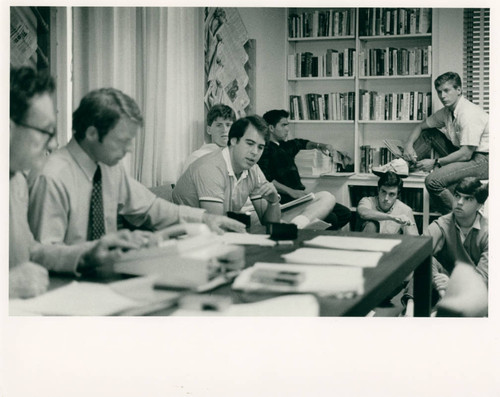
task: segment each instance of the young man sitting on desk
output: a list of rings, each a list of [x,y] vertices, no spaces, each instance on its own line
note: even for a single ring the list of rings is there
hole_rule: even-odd
[[[157,197],[144,186],[129,176],[120,162],[127,153],[131,151],[133,141],[142,122],[142,116],[138,106],[134,100],[119,90],[111,88],[105,88],[92,91],[85,96],[73,114],[74,137],[67,145],[50,156],[43,169],[30,186],[30,198],[29,221],[35,237],[44,244],[65,244],[70,245],[95,240],[105,233],[117,231],[117,215],[121,214],[133,225],[154,230],[160,230],[170,225],[185,222],[204,222],[213,230],[221,232],[223,228],[244,232],[244,225],[226,217],[216,216],[197,209],[177,205]],[[69,272],[74,270],[68,262]]]
[[[274,185],[268,182],[257,164],[262,153],[269,136],[267,123],[259,116],[254,115],[237,120],[232,126],[229,132],[228,146],[220,151],[215,152],[202,157],[189,166],[187,170],[182,174],[173,191],[173,202],[205,209],[210,213],[222,215],[230,211],[239,212],[249,197],[262,224],[273,222],[280,222],[280,197]]]
[[[207,133],[210,137],[212,143],[206,143],[198,149],[189,155],[183,166],[183,174],[192,163],[201,157],[220,149],[227,147],[228,141],[228,134],[230,129],[236,118],[235,112],[228,105],[218,104],[211,107],[207,115]]]
[[[411,208],[398,199],[401,193],[403,183],[400,177],[392,171],[388,171],[380,177],[378,183],[377,196],[365,197],[360,200],[357,208],[360,224],[358,228],[365,232],[388,234],[398,234],[419,235],[418,230],[416,226],[414,216]]]
[[[85,243],[72,246],[56,245],[42,245],[34,239],[28,224],[28,187],[24,173],[40,168],[49,153],[57,147],[57,141],[55,129],[56,119],[52,97],[55,87],[54,79],[47,74],[39,73],[28,67],[22,67],[10,71],[10,145],[9,172],[10,176],[9,225],[9,298],[30,298],[45,292],[49,285],[48,270],[60,270],[71,265],[73,269],[91,266],[95,267],[110,266],[121,256],[121,249],[139,248],[143,239],[148,237],[146,233],[132,233],[128,231],[122,231],[104,236],[99,240],[89,244]]]
[[[479,212],[488,196],[488,185],[483,185],[478,178],[466,177],[459,181],[454,191],[453,198],[453,211],[449,214],[443,216],[432,222],[425,234],[432,237],[433,243],[433,259],[432,274],[434,290],[442,297],[447,291],[449,279],[457,261],[467,264],[473,267],[481,277],[485,285],[488,286],[488,220]],[[434,292],[434,301],[439,298]]]
[[[319,149],[326,154],[331,154],[335,151],[332,146],[328,144],[317,143],[303,139],[295,139],[287,140],[289,131],[288,126],[288,112],[284,110],[272,110],[265,113],[263,117],[269,125],[270,135],[270,141],[267,145],[262,156],[259,161],[259,165],[268,180],[272,182],[281,196],[281,203],[284,204],[307,194],[305,187],[302,183],[294,158],[301,149]],[[330,192],[322,191],[316,193],[313,201],[306,205],[300,214],[299,223],[299,228],[305,226],[312,221],[319,219],[326,221],[332,225],[330,229],[336,230],[341,228],[349,222],[351,217],[351,211],[346,207],[336,202],[335,198]]]
[[[442,214],[448,214],[452,210],[453,202],[452,193],[447,189],[465,177],[477,177],[481,179],[488,179],[489,151],[489,115],[482,109],[463,97],[461,80],[459,74],[452,72],[448,72],[437,77],[434,83],[438,96],[444,107],[428,117],[414,129],[405,145],[404,158],[411,163],[416,161],[416,168],[423,171],[432,171],[425,179],[426,188]],[[428,159],[432,147],[439,155],[439,159]]]

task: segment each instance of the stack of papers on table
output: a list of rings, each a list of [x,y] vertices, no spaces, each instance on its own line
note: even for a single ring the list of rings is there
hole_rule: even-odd
[[[358,267],[326,266],[320,266],[305,264],[282,264],[258,262],[255,265],[242,271],[233,284],[232,288],[236,290],[273,292],[288,293],[293,292],[327,294],[350,293],[362,293],[364,289],[364,281],[362,268]],[[301,281],[294,285],[287,285],[278,283],[264,282],[257,281],[252,275],[257,272],[263,271],[280,273],[287,272],[301,275]]]
[[[401,240],[397,239],[389,239],[369,238],[361,237],[339,236],[318,236],[310,240],[304,242],[305,245],[328,248],[367,251],[390,252],[393,248],[401,243]]]
[[[332,265],[351,266],[359,268],[368,267],[376,267],[383,254],[382,252],[367,252],[342,250],[311,248],[300,248],[290,253],[281,256],[288,262],[301,264],[322,265]]]

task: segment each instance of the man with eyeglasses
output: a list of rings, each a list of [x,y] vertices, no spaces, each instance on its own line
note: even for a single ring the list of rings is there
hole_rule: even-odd
[[[48,270],[59,270],[69,265],[74,267],[91,265],[97,267],[109,266],[120,257],[121,249],[139,248],[139,242],[146,238],[145,234],[118,233],[105,236],[95,242],[73,246],[55,245],[43,245],[34,240],[27,221],[28,203],[28,190],[25,175],[28,171],[40,168],[48,153],[57,147],[55,136],[56,117],[51,96],[55,87],[54,81],[50,75],[36,72],[27,66],[10,71],[10,127],[9,192],[9,298],[29,298],[45,292],[49,285]]]

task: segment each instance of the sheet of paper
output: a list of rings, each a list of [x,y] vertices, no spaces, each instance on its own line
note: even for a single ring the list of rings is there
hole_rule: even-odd
[[[300,248],[290,253],[281,256],[288,262],[301,264],[322,265],[336,265],[360,267],[376,267],[383,254],[382,252],[351,251],[345,250],[325,249],[319,248]]]
[[[274,246],[276,245],[276,241],[269,239],[270,235],[266,234],[257,234],[227,232],[220,236],[220,237],[223,242],[227,244],[244,245]]]
[[[309,294],[295,294],[282,296],[253,303],[239,304],[232,305],[227,309],[223,311],[201,311],[180,309],[173,313],[174,316],[271,316],[275,317],[292,316],[319,316],[319,305],[315,297]]]
[[[305,245],[328,248],[352,250],[371,251],[386,252],[390,252],[393,248],[401,243],[401,240],[397,239],[385,239],[344,236],[318,236],[310,240],[304,242]]]
[[[99,316],[116,314],[124,310],[138,306],[140,303],[119,294],[112,290],[108,285],[88,282],[78,282],[74,281],[67,285],[53,290],[34,298],[10,300],[9,305],[9,309],[14,313],[19,312],[32,313],[42,315],[64,315],[87,316]]]

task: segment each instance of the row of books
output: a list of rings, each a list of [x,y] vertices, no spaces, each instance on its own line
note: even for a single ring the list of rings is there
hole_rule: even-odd
[[[348,10],[330,10],[318,11],[320,10],[298,13],[290,14],[288,18],[289,38],[319,37],[354,36],[355,28],[355,9]]]
[[[430,92],[425,93],[416,91],[397,93],[379,93],[375,91],[360,90],[360,108],[359,119],[362,121],[376,120],[377,121],[394,121],[398,120],[405,121],[410,121],[423,120],[432,113],[431,96]]]
[[[360,173],[370,173],[373,167],[375,167],[389,163],[391,161],[397,157],[386,147],[372,147],[369,145],[362,145],[360,148],[361,153],[360,160]]]
[[[361,8],[359,15],[359,36],[401,35],[406,34],[423,34],[430,33],[432,25],[431,20],[432,16],[430,8]]]
[[[288,74],[289,78],[306,77],[323,77],[346,76],[354,76],[354,72],[356,53],[355,48],[346,48],[342,50],[327,49],[326,54],[319,55],[315,55],[311,52],[307,52],[292,54],[288,56]]]
[[[425,75],[430,74],[432,61],[432,45],[424,47],[406,48],[397,48],[391,47],[367,49],[360,51],[360,76],[372,76],[413,75]]]
[[[418,212],[423,212],[423,193],[422,189],[418,188],[402,188],[401,194],[399,198],[402,202],[411,207],[413,211]],[[377,194],[377,186],[349,186],[351,203],[352,207],[357,207],[361,199],[365,197],[376,196]]]
[[[354,120],[354,116],[355,92],[346,92],[338,93],[326,93],[324,94],[312,93],[300,95],[289,95],[290,116],[290,120]]]

